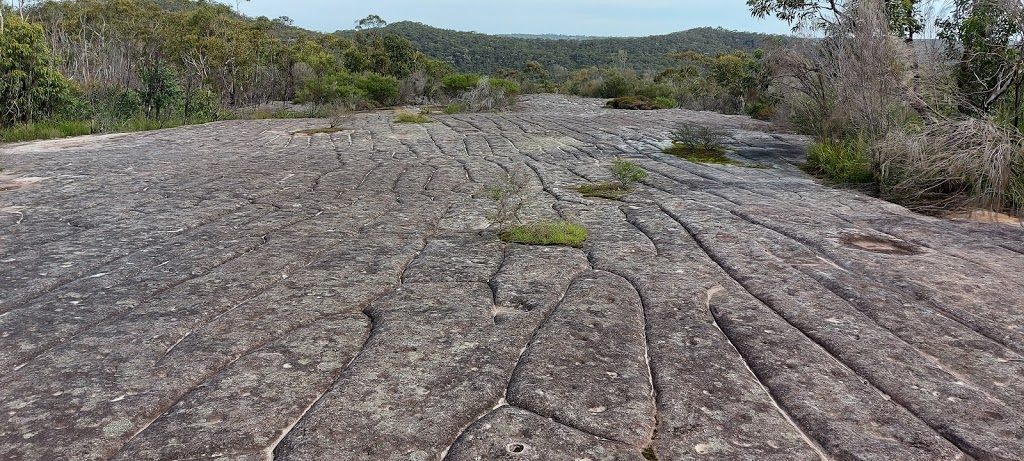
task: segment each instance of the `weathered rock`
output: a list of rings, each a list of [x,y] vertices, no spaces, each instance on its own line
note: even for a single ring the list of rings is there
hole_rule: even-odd
[[[390,113],[356,114],[339,133],[297,135],[322,120],[229,121],[150,132],[0,146],[0,386],[0,459],[230,459],[459,460],[524,459],[661,460],[918,459],[1024,459],[1024,381],[1023,230],[1020,226],[953,222],[917,215],[892,204],[818,184],[797,169],[805,140],[746,117],[676,110],[621,111],[604,108],[603,100],[532,94],[514,113],[436,116],[434,124],[395,125]],[[585,224],[591,235],[582,249],[507,245],[496,240],[488,189],[515,173],[527,179],[523,220],[571,219]],[[685,120],[722,129],[735,159],[770,166],[765,169],[696,164],[661,153],[672,129]],[[611,180],[609,166],[616,157],[629,158],[651,175],[621,202],[580,197],[577,185]]]
[[[591,435],[521,409],[508,406],[502,406],[474,423],[455,443],[445,459],[452,461],[471,461],[568,460],[585,459],[615,461],[644,461],[644,457],[639,449]]]
[[[654,430],[654,404],[650,373],[647,364],[643,314],[639,296],[627,281],[610,273],[588,272],[578,277],[569,288],[565,296],[529,346],[512,376],[507,399],[510,404],[521,407],[587,433],[637,447],[648,446]]]

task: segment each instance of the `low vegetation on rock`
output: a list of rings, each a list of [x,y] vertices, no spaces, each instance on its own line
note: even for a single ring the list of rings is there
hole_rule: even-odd
[[[504,242],[547,246],[552,245],[578,247],[582,246],[588,235],[587,229],[580,225],[565,221],[554,221],[513,226],[501,232],[499,236]]]
[[[424,114],[404,110],[396,111],[395,123],[426,123],[430,121]]]
[[[328,134],[335,133],[345,130],[341,127],[324,127],[322,128],[315,128],[300,130],[294,132],[291,134],[298,134],[310,136],[318,134]]]
[[[707,164],[733,165],[745,167],[762,169],[768,167],[758,164],[753,164],[737,161],[725,155],[728,150],[722,143],[725,138],[725,134],[718,130],[704,126],[682,123],[677,129],[672,132],[672,144],[663,150],[664,153],[679,157],[694,163]]]
[[[839,140],[825,139],[812,144],[808,147],[807,162],[800,167],[806,172],[826,178],[835,183],[852,185],[861,184],[872,184],[874,180],[871,163],[871,155],[865,141],[861,139],[851,139]]]
[[[647,178],[648,174],[646,170],[632,162],[617,157],[613,162],[611,169],[612,175],[616,178],[616,182],[609,182],[586,184],[577,187],[577,191],[586,197],[594,197],[615,200],[619,200],[626,195],[633,192],[635,184],[642,181]]]
[[[527,202],[527,189],[529,181],[525,171],[519,167],[507,172],[501,183],[490,186],[487,191],[487,195],[495,204],[495,212],[487,217],[491,222],[498,225],[499,232],[503,232],[514,224],[521,224],[522,220],[520,215]]]
[[[645,96],[628,96],[624,97],[620,97],[609,100],[606,104],[607,107],[615,109],[636,110],[647,110],[668,109],[676,107],[676,102],[670,98],[662,97],[658,97],[653,99]]]
[[[980,208],[1013,215],[1024,209],[1024,145],[1021,133],[1024,121],[1024,16],[1018,2],[956,0],[930,25],[923,19],[936,11],[934,1],[837,2],[827,9],[814,2],[781,2],[773,0],[749,0],[754,16],[776,16],[796,27],[807,27],[821,33],[822,39],[772,48],[764,60],[778,94],[776,117],[789,123],[798,131],[816,138],[809,150],[807,170],[834,182],[863,184],[883,198],[919,210],[939,213]],[[918,40],[927,26],[934,24],[937,39],[932,47]]]

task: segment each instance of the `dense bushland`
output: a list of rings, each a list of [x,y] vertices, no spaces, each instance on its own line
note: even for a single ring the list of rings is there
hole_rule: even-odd
[[[536,62],[549,69],[563,69],[573,71],[594,66],[605,68],[624,67],[640,72],[657,72],[672,65],[671,53],[690,50],[710,56],[741,50],[751,53],[765,42],[780,37],[764,34],[732,31],[719,28],[698,28],[670,34],[641,37],[594,37],[583,40],[573,39],[525,38],[445,30],[418,23],[403,21],[388,25],[384,30],[410,40],[416,49],[428,55],[452,64],[460,72],[497,75],[504,69],[521,69],[528,61]],[[350,38],[356,31],[338,31],[337,35]],[[606,35],[615,35],[616,31],[610,29]]]
[[[794,25],[795,29],[810,29],[821,35],[821,39],[792,42],[790,47],[773,47],[764,58],[774,77],[774,88],[783,96],[777,110],[798,129],[817,138],[810,150],[808,168],[838,182],[869,184],[883,197],[925,211],[980,208],[1017,214],[1024,205],[1024,119],[1024,4],[1006,0],[953,0],[945,16],[926,20],[926,12],[940,11],[938,2],[927,0],[880,0],[791,2],[780,0],[747,0],[755,16],[773,15]],[[932,29],[938,38],[937,48],[917,40]]]
[[[410,103],[463,101],[472,110],[488,110],[509,105],[519,91],[516,83],[496,79],[458,89],[446,88],[443,83],[454,68],[416,51],[408,40],[382,30],[386,23],[376,15],[360,20],[351,38],[308,32],[292,27],[289,19],[248,18],[238,15],[226,4],[180,0],[93,0],[51,1],[38,2],[18,12],[2,5],[4,22],[0,35],[0,95],[10,103],[0,115],[3,140],[18,140],[96,132],[146,129],[239,116],[287,116],[257,108],[272,101],[294,101],[307,109],[306,115],[325,115],[344,110],[375,108]]]

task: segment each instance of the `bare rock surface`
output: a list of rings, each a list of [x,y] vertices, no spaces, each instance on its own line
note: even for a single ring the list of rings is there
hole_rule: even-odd
[[[323,126],[320,120],[229,121],[158,131],[0,146],[0,365],[0,459],[29,460],[793,460],[1024,460],[1024,231],[1019,225],[941,221],[850,191],[826,188],[797,170],[806,140],[749,118],[679,110],[614,111],[597,100],[540,95],[508,113],[434,116],[429,124],[394,124],[390,112],[357,114],[339,132],[304,135],[295,131]],[[485,191],[518,170],[528,177],[525,221],[568,219],[584,224],[591,234],[581,249],[501,244],[487,218],[495,210]],[[672,129],[683,120],[724,129],[734,157],[766,168],[695,164],[660,153]],[[623,201],[583,198],[575,190],[579,184],[610,180],[609,165],[619,156],[648,169],[651,176]]]

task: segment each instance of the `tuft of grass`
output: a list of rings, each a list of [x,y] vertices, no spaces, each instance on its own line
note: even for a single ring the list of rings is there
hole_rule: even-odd
[[[430,120],[425,116],[421,114],[404,111],[397,111],[396,114],[396,123],[426,123]]]
[[[645,448],[642,452],[642,455],[646,461],[658,461],[658,458],[653,446],[650,446]]]
[[[871,166],[871,159],[866,142],[856,138],[847,140],[824,140],[815,143],[808,147],[807,161],[801,168],[810,174],[822,177],[840,184],[869,184],[874,182],[874,176]]]
[[[17,125],[0,130],[0,142],[16,142],[51,139],[102,133],[135,132],[177,127],[183,124],[182,120],[175,118],[170,118],[159,120],[139,116],[105,127],[100,119],[52,121],[44,121],[27,124]],[[190,120],[189,123],[204,123],[209,120]]]
[[[444,113],[449,115],[461,113],[468,111],[468,104],[464,103],[452,103],[445,107],[443,110]]]
[[[551,245],[581,247],[588,235],[586,229],[579,225],[565,221],[555,221],[553,222],[539,223],[513,226],[500,233],[499,237],[504,241],[510,243],[518,243],[530,245]]]
[[[299,111],[294,109],[280,108],[260,108],[252,110],[240,110],[232,112],[230,116],[225,118],[235,118],[259,120],[264,119],[291,119],[310,118],[309,111]]]
[[[0,139],[4,142],[17,142],[85,135],[94,133],[91,121],[86,120],[84,121],[47,121],[13,126],[0,131]]]
[[[667,97],[658,97],[654,98],[655,105],[663,109],[672,109],[678,107],[678,103],[675,99]]]
[[[592,197],[603,198],[613,200],[621,200],[622,197],[632,192],[632,188],[623,185],[619,183],[597,183],[593,184],[585,184],[577,187],[577,191],[586,197]]]

